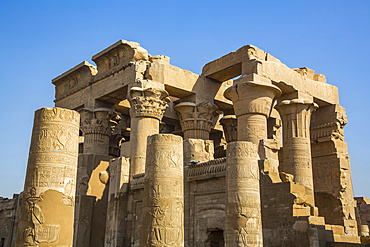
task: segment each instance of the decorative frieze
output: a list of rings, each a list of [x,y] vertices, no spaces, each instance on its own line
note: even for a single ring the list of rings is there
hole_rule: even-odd
[[[189,167],[188,178],[187,176],[188,181],[207,179],[215,177],[224,177],[226,172],[226,157],[221,157],[223,158],[220,158],[204,162],[191,164]]]
[[[190,102],[182,102],[175,106],[175,109],[178,113],[182,130],[184,134],[184,139],[188,139],[188,138],[208,140],[209,138],[209,134],[212,128],[215,124],[216,118],[218,115],[217,110],[217,106],[212,103],[206,103],[204,102],[197,104]]]

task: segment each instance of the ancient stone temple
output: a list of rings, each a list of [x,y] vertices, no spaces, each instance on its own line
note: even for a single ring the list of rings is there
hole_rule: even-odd
[[[36,111],[25,184],[23,193],[11,200],[0,202],[0,222],[12,231],[0,231],[1,246],[110,247],[122,246],[211,247],[252,247],[364,246],[370,243],[369,232],[368,199],[353,199],[350,164],[343,129],[347,122],[344,108],[339,104],[338,89],[326,82],[325,76],[307,68],[291,69],[268,53],[250,44],[204,65],[201,76],[172,65],[169,57],[162,55],[151,55],[137,43],[121,40],[92,57],[96,67],[85,61],[51,81],[55,86],[55,108],[43,108]]]

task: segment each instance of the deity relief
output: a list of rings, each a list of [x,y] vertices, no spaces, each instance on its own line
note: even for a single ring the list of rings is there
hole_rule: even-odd
[[[53,243],[58,241],[59,237],[60,229],[60,225],[54,225],[44,224],[45,220],[41,209],[38,203],[44,200],[42,192],[40,196],[36,196],[36,188],[31,186],[30,192],[30,196],[26,200],[26,207],[27,213],[26,220],[30,225],[23,230],[23,246],[36,246],[42,243]]]
[[[151,228],[152,230],[148,237],[148,243],[152,244],[152,246],[178,246],[181,241],[183,233],[182,230],[182,202],[174,199],[160,198],[160,189],[159,185],[152,187],[153,198],[150,213],[152,216]]]
[[[236,214],[237,219],[235,221],[235,228],[233,228],[237,231],[236,240],[236,246],[240,247],[244,247],[252,245],[258,244],[263,241],[262,240],[257,238],[259,237],[258,233],[260,230],[260,226],[258,218],[254,217],[249,213],[244,213],[244,212],[241,200],[239,195],[237,195],[237,201],[235,207],[236,207],[237,215]]]

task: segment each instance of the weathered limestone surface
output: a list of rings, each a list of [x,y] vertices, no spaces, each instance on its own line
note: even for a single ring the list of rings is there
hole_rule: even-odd
[[[344,141],[344,133],[343,128],[347,123],[347,119],[344,108],[338,105],[330,105],[318,109],[312,114],[311,129],[313,174],[314,178],[315,199],[320,215],[325,217],[327,224],[340,225],[345,227],[346,234],[354,236],[358,234],[357,227],[355,220],[355,210],[356,204],[353,198],[353,193],[350,169],[350,163],[347,149],[347,145]],[[336,208],[340,210],[331,210],[331,208]]]
[[[178,136],[166,134],[159,134],[148,137],[148,149],[146,167],[146,172],[144,186],[144,196],[142,218],[140,246],[184,246],[184,220],[183,216],[184,208],[183,173],[183,159],[182,138]]]
[[[257,146],[250,142],[237,141],[228,144],[227,153],[226,178],[226,207],[225,230],[225,245],[230,247],[243,246],[263,246],[262,226],[261,217],[260,189],[259,182],[258,154]]]
[[[80,117],[77,112],[60,108],[41,108],[35,112],[35,118],[31,142],[22,206],[18,229],[16,246],[50,246],[51,244],[61,246],[71,246],[73,241],[73,226],[76,180],[77,167],[78,139]]]

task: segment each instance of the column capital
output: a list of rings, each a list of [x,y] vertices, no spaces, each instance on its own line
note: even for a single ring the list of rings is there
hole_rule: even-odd
[[[84,138],[84,153],[89,153],[104,154],[108,155],[109,151],[109,138],[111,137],[113,129],[112,128],[114,124],[111,123],[111,119],[114,114],[112,109],[106,108],[99,108],[95,109],[89,108],[84,108],[79,111],[81,118],[81,126],[80,128],[83,134]]]
[[[161,120],[168,103],[170,102],[169,96],[167,91],[162,89],[154,88],[148,88],[132,87],[128,94],[128,98],[131,106],[130,112],[132,117],[151,117],[156,119]]]
[[[311,113],[316,110],[319,106],[315,103],[312,101],[304,99],[292,99],[290,100],[284,100],[279,103],[275,108],[278,110],[281,115],[285,115],[289,114],[298,113],[304,110],[308,111],[307,112],[307,113]]]
[[[204,102],[196,104],[191,102],[182,102],[175,106],[175,110],[178,114],[180,121],[181,127],[184,134],[184,139],[192,138],[197,139],[203,139],[208,140],[211,129],[214,126],[216,118],[218,115],[217,111],[218,107],[212,103],[206,103]]]
[[[84,135],[89,134],[100,134],[104,135],[109,136],[111,135],[112,131],[110,124],[110,120],[113,115],[113,110],[108,108],[99,108],[95,109],[89,108],[84,108],[80,110],[79,111],[81,118],[81,131],[82,131]]]
[[[235,115],[224,115],[220,120],[220,124],[222,125],[227,143],[229,143],[237,140],[237,117],[236,119]]]
[[[240,78],[234,81],[234,85],[225,90],[224,95],[226,99],[232,100],[234,107],[235,115],[238,117],[242,115],[249,114],[261,114],[267,117],[270,112],[274,98],[281,95],[281,90],[277,87],[272,84],[265,82],[247,81],[244,75]]]

